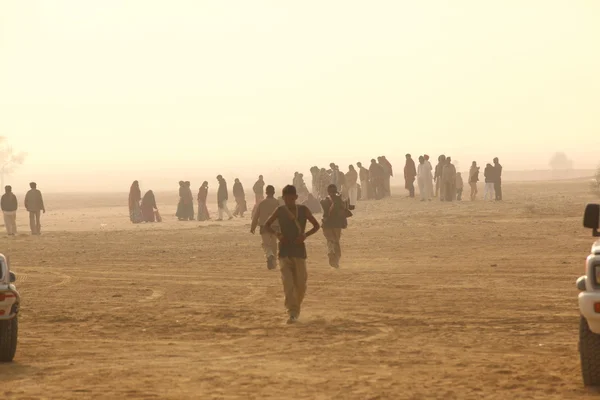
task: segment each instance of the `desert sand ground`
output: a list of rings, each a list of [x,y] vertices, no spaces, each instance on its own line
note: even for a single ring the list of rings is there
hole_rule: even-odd
[[[355,399],[514,398],[561,399],[595,397],[599,394],[582,388],[577,350],[578,320],[575,279],[584,272],[584,260],[593,242],[589,232],[581,227],[583,204],[593,199],[585,182],[553,182],[545,183],[505,183],[505,202],[422,203],[406,199],[398,187],[393,199],[360,203],[349,229],[343,233],[343,267],[336,271],[327,266],[325,241],[321,233],[309,239],[309,288],[300,323],[286,326],[279,272],[267,270],[257,236],[249,235],[250,217],[229,222],[178,222],[173,218],[176,200],[173,194],[156,194],[165,221],[161,224],[130,225],[126,207],[127,194],[71,195],[47,195],[42,237],[28,236],[24,212],[19,215],[20,235],[14,238],[0,237],[1,250],[10,255],[23,299],[19,346],[14,364],[0,365],[1,391],[6,398],[76,398]]]

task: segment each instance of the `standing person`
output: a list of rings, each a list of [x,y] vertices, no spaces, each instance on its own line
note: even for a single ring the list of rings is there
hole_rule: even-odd
[[[155,222],[156,218],[155,211],[158,211],[156,204],[155,196],[152,190],[148,190],[144,196],[141,201],[141,210],[144,222]]]
[[[265,229],[265,225],[268,220],[275,212],[279,206],[279,201],[274,197],[275,193],[275,188],[270,185],[266,187],[266,198],[258,204],[257,211],[253,218],[251,228],[251,233],[255,234],[256,227],[259,226],[260,228],[259,232],[262,239],[262,247],[266,257],[267,263],[267,268],[271,270],[276,268],[277,264],[276,256],[277,252],[277,235],[269,232]],[[272,227],[276,232],[278,229],[277,222],[275,222]]]
[[[346,185],[348,189],[349,210],[353,210],[355,207],[357,202],[358,192],[358,174],[353,165],[349,165],[349,171],[345,174]]]
[[[318,198],[321,199],[327,196],[327,188],[330,183],[330,178],[325,168],[322,168],[320,172],[319,179],[319,193]]]
[[[29,213],[30,219],[30,223],[31,231],[33,235],[41,235],[41,229],[40,214],[42,211],[45,215],[45,211],[46,212],[41,192],[37,189],[37,185],[35,182],[31,182],[30,185],[31,190],[28,191],[25,198],[25,208]],[[139,185],[138,188],[139,191]]]
[[[378,200],[382,199],[385,195],[384,185],[383,180],[384,171],[383,171],[381,166],[377,163],[375,159],[371,159],[371,164],[369,170],[369,174],[371,182],[374,198]]]
[[[464,187],[464,182],[462,177],[461,172],[457,172],[456,175],[456,181],[455,185],[456,189],[456,195],[457,201],[462,201],[462,195]]]
[[[253,218],[255,214],[259,203],[264,199],[264,193],[263,195],[265,183],[264,180],[263,175],[260,175],[257,181],[254,185],[253,188],[253,192],[255,195],[255,202],[252,211],[252,216]]]
[[[338,187],[342,196],[342,198],[346,201],[349,197],[349,193],[345,175],[340,169],[339,165],[336,165],[338,177]]]
[[[328,186],[328,197],[321,201],[321,205],[323,210],[323,219],[322,223],[323,233],[327,241],[329,263],[331,267],[338,269],[342,253],[341,250],[341,239],[342,229],[347,229],[347,208],[335,185]]]
[[[429,200],[429,195],[428,191],[426,187],[426,181],[428,176],[427,166],[426,166],[424,157],[420,156],[418,159],[419,163],[417,170],[417,179],[421,201],[424,202]]]
[[[285,297],[285,306],[289,315],[288,324],[295,323],[300,315],[301,307],[306,291],[307,283],[307,272],[306,263],[307,253],[305,243],[306,238],[311,236],[320,229],[319,224],[307,207],[296,204],[297,196],[296,187],[287,185],[283,190],[282,195],[285,205],[278,207],[271,217],[266,221],[265,230],[270,233],[277,235],[279,242],[279,261]],[[277,221],[281,232],[275,232],[271,226]],[[307,220],[314,226],[311,230],[305,233]]]
[[[237,177],[234,182],[233,188],[233,192],[234,198],[236,202],[236,207],[233,215],[237,217],[238,216],[243,218],[244,214],[247,210],[246,202],[245,197],[245,192],[243,186]]]
[[[8,236],[14,236],[17,234],[16,215],[18,207],[18,203],[17,199],[15,195],[12,191],[12,187],[8,185],[9,186],[5,186],[5,193],[1,199],[1,208],[3,213],[5,225],[7,232]]]
[[[257,180],[253,187],[253,191],[255,195],[255,204],[259,204],[264,198],[264,190],[265,184],[264,180],[263,175],[260,175]]]
[[[209,212],[207,206],[208,186],[208,182],[205,180],[199,190],[197,198],[198,204],[198,221],[205,221],[210,220]]]
[[[228,191],[227,184],[224,178],[220,175],[218,175],[217,178],[219,185],[217,194],[218,208],[219,217],[217,221],[223,221],[223,214],[226,213],[230,221],[233,217],[227,206],[228,196]]]
[[[428,195],[428,200],[431,200],[434,195],[433,182],[434,177],[433,176],[433,168],[429,160],[431,158],[427,155],[424,155],[424,161],[426,173],[425,190],[427,191]]]
[[[334,164],[336,163],[330,163],[331,175],[329,184],[333,184],[337,185],[338,183],[339,176],[337,168],[338,167]]]
[[[477,165],[476,161],[473,161],[469,173],[469,180],[468,180],[471,190],[470,196],[471,200],[471,201],[475,201],[477,197],[478,191],[477,184],[479,180],[479,173],[480,169]]]
[[[298,185],[296,186],[299,195],[302,195],[303,198],[306,198],[310,192],[309,191],[304,179],[304,175],[300,172],[298,175],[297,181]]]
[[[414,199],[415,195],[415,191],[414,184],[417,174],[415,163],[410,154],[406,154],[406,163],[404,169],[405,184],[405,188],[409,191],[409,197]]]
[[[320,170],[317,166],[313,166],[310,170],[311,174],[311,192],[314,197],[318,197],[319,187],[319,178]]]
[[[387,159],[386,156],[382,156],[382,161],[386,168],[386,172],[390,175],[387,177],[386,186],[386,190],[388,194],[388,196],[391,196],[391,177],[393,177],[393,168],[391,164]]]
[[[456,170],[454,166],[451,161],[451,157],[446,157],[446,163],[444,166],[442,173],[442,188],[441,190],[444,194],[444,201],[451,202],[455,199],[456,195]]]
[[[177,207],[176,216],[180,222],[186,220],[185,201],[186,192],[185,183],[184,181],[179,181],[179,192],[178,190],[179,197],[179,201]]]
[[[485,186],[484,191],[484,200],[494,200],[495,196],[495,171],[492,165],[488,163],[484,171]]]
[[[370,195],[369,185],[368,180],[369,182],[369,170],[363,167],[362,163],[358,161],[357,165],[359,169],[359,176],[361,188],[361,193],[360,200],[366,200],[370,198],[369,193]]]
[[[499,158],[494,158],[493,160],[494,164],[495,180],[494,179],[495,200],[497,201],[501,201],[502,199],[502,166],[499,162]]]
[[[383,172],[383,186],[384,196],[386,197],[390,197],[391,195],[391,180],[392,172],[390,168],[388,163],[385,162],[383,157],[381,156],[379,157],[378,158],[378,164],[380,165]]]
[[[435,197],[439,196],[441,201],[444,201],[444,193],[442,189],[441,191],[442,185],[442,179],[443,169],[446,163],[446,159],[445,155],[440,155],[438,158],[438,163],[435,168],[434,179],[436,184],[435,193]]]
[[[300,173],[295,171],[293,180],[292,182],[295,187],[299,187],[300,183],[299,178]]]
[[[135,224],[143,222],[143,217],[141,211],[140,205],[141,197],[141,191],[139,186],[139,182],[137,180],[132,183],[130,188],[129,199],[129,207],[130,221]]]
[[[184,220],[189,221],[195,221],[194,214],[195,216],[194,209],[194,197],[191,188],[191,183],[188,181],[186,181],[184,187]]]

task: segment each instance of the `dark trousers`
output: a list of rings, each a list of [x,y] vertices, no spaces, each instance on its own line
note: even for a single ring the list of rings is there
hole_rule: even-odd
[[[501,181],[494,183],[495,195],[496,200],[502,200],[502,185]]]
[[[413,198],[415,197],[415,193],[414,180],[412,181],[407,181],[406,183],[406,187],[409,192],[409,197]]]
[[[444,197],[444,201],[449,202],[453,201],[455,199],[456,195],[456,190],[455,185],[451,182],[443,182]]]
[[[30,225],[31,231],[33,235],[39,235],[41,232],[41,227],[40,218],[41,212],[39,211],[35,211],[33,212],[29,212],[30,220]]]
[[[375,198],[378,200],[383,199],[385,196],[385,190],[384,181],[382,180],[380,180],[376,182],[376,189]]]

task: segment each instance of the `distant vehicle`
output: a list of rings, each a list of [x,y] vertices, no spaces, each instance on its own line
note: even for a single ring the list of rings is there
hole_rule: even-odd
[[[4,255],[0,254],[0,362],[8,362],[12,361],[16,353],[18,334],[18,315],[20,303],[20,297],[14,284],[16,277],[9,269],[8,259]]]

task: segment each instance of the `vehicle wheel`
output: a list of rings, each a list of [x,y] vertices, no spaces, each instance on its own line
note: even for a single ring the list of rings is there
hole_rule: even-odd
[[[17,346],[18,330],[18,316],[16,316],[10,320],[0,321],[0,362],[8,362],[12,361],[15,355]]]
[[[600,386],[600,335],[593,333],[589,328],[587,321],[584,317],[580,317],[580,327],[579,348],[583,381],[585,386]]]

